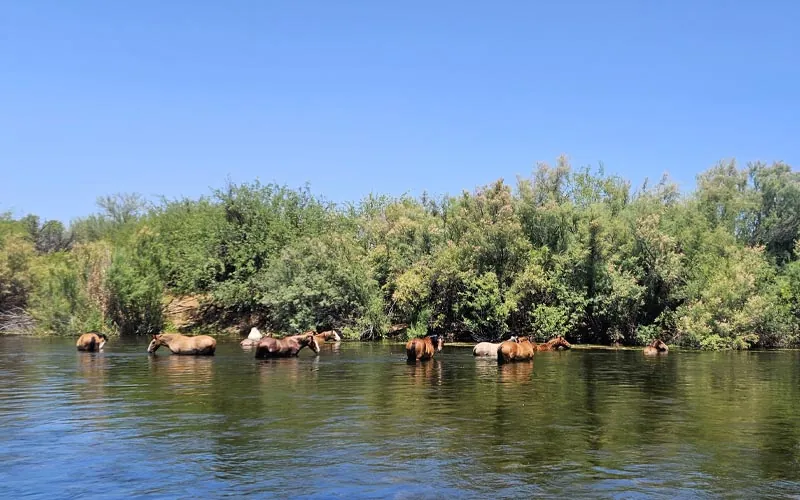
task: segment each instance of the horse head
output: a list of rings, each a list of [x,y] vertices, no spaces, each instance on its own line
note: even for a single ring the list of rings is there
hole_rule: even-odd
[[[152,336],[152,339],[147,349],[147,353],[153,353],[162,345],[164,345],[164,341],[161,334],[156,334]]]
[[[313,333],[308,333],[303,336],[299,340],[300,345],[309,347],[314,353],[319,353],[320,349],[319,345]]]
[[[668,349],[667,345],[662,341],[659,339],[655,339],[651,344],[651,346],[655,348],[659,351],[667,351]]]
[[[99,344],[98,349],[102,349],[107,341],[108,341],[108,338],[106,334],[100,333],[96,333],[97,337],[101,339]]]
[[[433,335],[435,336],[431,336],[431,340],[435,346],[436,352],[441,352],[443,348],[444,344],[444,336],[442,335]]]
[[[571,345],[563,336],[559,336],[557,337],[551,341],[553,344],[553,348],[556,349],[571,349]]]

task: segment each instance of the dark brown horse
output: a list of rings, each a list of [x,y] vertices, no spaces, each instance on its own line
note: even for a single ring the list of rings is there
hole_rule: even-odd
[[[433,358],[434,354],[442,351],[444,344],[444,337],[441,335],[433,335],[420,338],[415,338],[408,341],[405,347],[406,347],[407,357],[408,361],[414,361],[427,360]]]
[[[78,339],[76,343],[77,350],[82,351],[87,351],[92,352],[101,350],[104,346],[108,339],[108,338],[105,334],[96,332],[89,332],[81,335]]]
[[[172,354],[187,355],[214,355],[216,347],[216,340],[212,337],[207,335],[187,336],[177,333],[163,334],[153,335],[152,339],[147,349],[147,353],[154,353],[161,345],[165,346],[170,350]]]
[[[518,337],[515,341],[509,340],[501,343],[497,350],[497,359],[498,363],[503,363],[523,361],[529,361],[533,359],[535,351],[535,348],[528,337]]]
[[[544,343],[535,345],[536,351],[540,352],[542,351],[565,350],[571,349],[571,344],[562,336],[558,336]]]
[[[297,356],[300,350],[305,347],[309,347],[314,352],[318,354],[320,349],[313,332],[308,332],[303,334],[286,337],[281,339],[271,338],[265,338],[260,341],[256,347],[255,358],[262,359],[278,357],[290,357]]]
[[[643,349],[643,353],[648,356],[653,355],[664,354],[668,353],[668,346],[664,342],[659,339],[655,339],[648,345]]]

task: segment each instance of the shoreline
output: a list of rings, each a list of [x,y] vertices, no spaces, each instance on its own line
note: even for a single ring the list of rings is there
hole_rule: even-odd
[[[729,349],[713,350],[706,350],[676,345],[670,345],[670,352],[692,352],[697,353],[710,352],[765,352],[788,351],[800,351],[800,345],[791,347],[763,347],[740,350]],[[598,344],[581,344],[573,343],[570,350],[589,351],[640,351],[646,346],[621,346],[617,347]],[[77,339],[79,335],[70,336],[21,332],[0,332],[0,337],[19,337],[33,339]],[[386,339],[372,340],[344,339],[339,343],[406,345],[407,340]],[[192,333],[183,335],[210,335],[224,342],[237,343],[247,337],[236,334],[220,332],[221,333]],[[473,348],[478,342],[471,343],[467,342],[450,342],[445,344],[445,347],[468,348]],[[148,338],[142,334],[141,336],[126,336],[125,339]],[[111,338],[120,339],[120,335],[112,335]],[[567,350],[557,352],[569,352]]]

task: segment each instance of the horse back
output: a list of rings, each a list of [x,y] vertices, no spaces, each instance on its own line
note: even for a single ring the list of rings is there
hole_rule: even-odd
[[[518,349],[518,343],[511,341],[504,341],[498,346],[497,351],[497,360],[499,363],[508,362],[514,359],[515,356]]]
[[[78,350],[87,351],[93,351],[97,350],[98,342],[98,337],[92,333],[85,333],[80,336],[76,342],[76,346]]]
[[[423,338],[416,338],[409,341],[406,345],[407,356],[409,360],[422,359],[427,359],[433,357],[434,351],[432,341],[427,337]]]

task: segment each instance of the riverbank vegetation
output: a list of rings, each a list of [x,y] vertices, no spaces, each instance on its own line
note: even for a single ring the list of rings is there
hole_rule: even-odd
[[[695,191],[682,194],[668,178],[633,188],[629,182],[598,169],[573,168],[561,157],[554,166],[539,165],[532,175],[509,183],[501,180],[458,195],[414,198],[370,195],[357,203],[334,205],[308,190],[261,183],[230,184],[201,198],[147,202],[136,194],[101,197],[97,214],[73,221],[69,227],[33,216],[0,216],[0,329],[65,335],[96,329],[124,334],[147,334],[170,328],[202,330],[252,326],[285,333],[336,327],[352,337],[375,339],[391,334],[443,333],[457,340],[493,340],[511,332],[533,335],[539,340],[562,334],[571,342],[643,344],[656,337],[682,346],[711,349],[787,346],[797,342],[800,323],[800,175],[784,163],[739,165],[725,161],[699,175]]]

